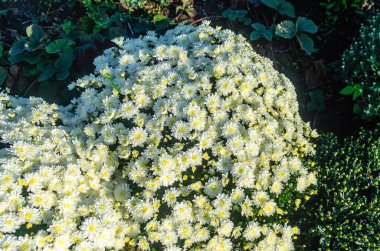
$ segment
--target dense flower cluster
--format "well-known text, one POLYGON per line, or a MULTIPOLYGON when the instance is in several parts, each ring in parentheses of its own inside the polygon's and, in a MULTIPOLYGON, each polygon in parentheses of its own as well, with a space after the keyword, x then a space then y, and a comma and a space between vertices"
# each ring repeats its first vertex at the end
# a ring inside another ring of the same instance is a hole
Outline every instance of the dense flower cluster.
POLYGON ((185 26, 177 27, 159 38, 152 32, 138 39, 117 39, 118 48, 111 48, 95 60, 95 73, 78 80, 70 87, 82 89, 82 95, 65 108, 35 98, 25 99, 1 95, 0 129, 2 141, 9 146, 1 150, 0 161, 0 249, 5 250, 40 248, 46 250, 121 250, 136 246, 140 250, 203 250, 224 251, 241 249, 258 250, 293 250, 292 239, 299 229, 287 224, 287 209, 280 207, 284 190, 301 198, 309 186, 316 183, 316 175, 307 171, 301 162, 302 156, 314 153, 308 138, 317 136, 300 118, 294 88, 288 79, 274 70, 270 61, 257 55, 243 38, 230 31, 211 27, 206 22, 199 27, 185 26))
POLYGON ((369 18, 368 22, 362 25, 359 36, 355 39, 350 47, 344 53, 342 57, 341 68, 344 82, 354 90, 358 89, 354 94, 354 99, 356 99, 354 110, 362 119, 369 119, 378 117, 380 113, 380 30, 380 13, 378 12, 369 18))
POLYGON ((380 133, 380 129, 367 132, 362 130, 357 137, 350 137, 339 143, 336 136, 329 134, 320 136, 315 156, 310 163, 310 169, 318 171, 318 195, 312 197, 308 203, 304 204, 307 210, 300 210, 308 213, 300 218, 308 231, 303 231, 305 249, 300 247, 299 250, 316 250, 316 246, 320 250, 380 250, 380 133))

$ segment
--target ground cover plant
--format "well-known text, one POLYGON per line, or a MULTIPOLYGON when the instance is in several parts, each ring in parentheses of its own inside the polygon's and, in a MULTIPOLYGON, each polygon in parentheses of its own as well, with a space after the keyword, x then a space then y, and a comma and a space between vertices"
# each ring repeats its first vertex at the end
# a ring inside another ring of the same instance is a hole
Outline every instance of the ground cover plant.
POLYGON ((240 9, 236 10, 230 9, 226 9, 222 14, 230 20, 233 21, 238 21, 244 24, 252 27, 252 31, 249 36, 252 41, 258 40, 263 37, 270 42, 274 36, 287 39, 297 38, 297 40, 302 49, 308 54, 312 54, 314 50, 314 43, 309 35, 316 33, 318 28, 313 21, 303 17, 297 17, 296 21, 284 19, 281 21, 277 21, 277 15, 281 15, 287 17, 296 18, 295 8, 294 8, 293 4, 284 0, 266 0, 261 2, 262 4, 274 10, 275 12, 271 21, 267 21, 263 24, 259 22, 255 22, 250 18, 248 17, 249 13, 248 10, 240 9))
POLYGON ((308 231, 302 232, 304 243, 299 249, 306 250, 314 249, 319 246, 318 250, 377 250, 380 246, 380 209, 379 205, 380 197, 380 133, 379 129, 368 131, 362 130, 358 136, 348 138, 340 142, 337 137, 331 134, 324 135, 319 138, 315 158, 309 161, 310 169, 316 171, 319 184, 318 195, 314 196, 305 204, 306 210, 300 211, 307 213, 302 219, 304 226, 308 231))
POLYGON ((294 88, 288 79, 274 70, 270 61, 257 55, 243 38, 229 31, 211 27, 205 23, 198 27, 182 26, 169 31, 161 38, 152 33, 138 39, 117 39, 118 48, 107 49, 103 55, 95 59, 96 72, 78 80, 70 87, 83 89, 80 97, 69 106, 59 107, 35 98, 25 99, 2 95, 1 130, 3 143, 11 145, 2 150, 0 231, 4 233, 0 240, 2 248, 16 248, 22 246, 58 249, 119 249, 137 245, 140 250, 148 250, 154 247, 159 250, 229 250, 250 249, 265 250, 269 248, 287 250, 293 249, 292 237, 298 233, 298 227, 287 225, 286 214, 295 205, 294 201, 317 182, 314 173, 310 173, 302 164, 302 156, 311 154, 313 150, 309 138, 317 136, 299 116, 294 88))

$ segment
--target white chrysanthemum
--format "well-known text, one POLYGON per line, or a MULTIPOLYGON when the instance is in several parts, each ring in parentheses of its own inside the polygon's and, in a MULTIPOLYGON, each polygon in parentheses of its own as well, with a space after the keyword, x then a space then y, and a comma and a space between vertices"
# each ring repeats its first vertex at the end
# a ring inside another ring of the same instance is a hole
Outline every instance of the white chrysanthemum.
POLYGON ((161 249, 170 251, 199 249, 217 251, 235 250, 249 242, 253 250, 292 250, 292 234, 279 203, 284 190, 298 194, 317 182, 314 174, 308 172, 299 157, 314 152, 308 139, 317 135, 300 119, 294 87, 288 79, 274 70, 271 61, 256 54, 242 36, 204 24, 198 27, 180 26, 159 37, 153 32, 136 39, 116 39, 118 47, 108 49, 94 61, 95 72, 76 81, 69 87, 81 89, 81 94, 67 106, 57 106, 36 98, 17 98, 0 93, 0 130, 2 144, 11 146, 0 151, 0 233, 0 249, 21 249, 60 250, 128 250, 133 247, 143 250, 161 249), (253 217, 264 223, 260 226, 252 221, 253 217))
POLYGON ((244 231, 243 235, 245 239, 247 239, 249 241, 254 241, 260 237, 261 235, 261 227, 257 224, 259 223, 254 222, 250 222, 244 231))

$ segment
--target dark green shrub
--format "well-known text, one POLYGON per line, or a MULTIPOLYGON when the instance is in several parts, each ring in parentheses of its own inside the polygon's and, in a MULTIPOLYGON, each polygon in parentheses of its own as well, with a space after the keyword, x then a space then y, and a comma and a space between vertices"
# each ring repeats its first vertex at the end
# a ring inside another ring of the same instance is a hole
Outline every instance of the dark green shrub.
POLYGON ((339 20, 346 21, 351 17, 352 19, 353 14, 360 15, 365 15, 362 9, 371 8, 373 4, 373 0, 322 0, 319 4, 325 8, 325 12, 327 17, 326 22, 331 25, 335 25, 339 20))
POLYGON ((355 100, 354 112, 364 119, 370 119, 374 117, 377 117, 380 111, 380 13, 377 13, 370 18, 367 24, 362 25, 359 36, 355 39, 349 49, 345 51, 342 57, 341 68, 344 82, 348 85, 340 92, 345 95, 353 95, 353 100, 355 100))
POLYGON ((310 201, 305 204, 302 211, 306 212, 302 220, 303 229, 301 228, 303 246, 300 250, 325 250, 380 250, 380 179, 380 130, 369 132, 361 131, 358 137, 347 138, 342 142, 338 142, 337 138, 331 134, 320 136, 315 159, 309 161, 310 169, 318 172, 318 195, 311 197, 310 201))

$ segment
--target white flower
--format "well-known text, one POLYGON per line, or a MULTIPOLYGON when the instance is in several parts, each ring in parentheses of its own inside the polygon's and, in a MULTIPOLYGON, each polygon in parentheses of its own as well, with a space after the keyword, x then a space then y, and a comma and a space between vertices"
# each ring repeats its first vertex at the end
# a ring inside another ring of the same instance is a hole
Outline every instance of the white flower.
POLYGON ((7 213, 9 214, 4 214, 0 216, 0 231, 4 233, 14 233, 20 226, 23 222, 22 221, 16 214, 12 213, 7 213))
POLYGON ((186 203, 182 202, 178 203, 174 206, 174 215, 175 219, 179 221, 183 221, 188 222, 186 221, 191 221, 192 217, 192 208, 187 205, 186 203))
POLYGON ((258 223, 251 221, 251 223, 250 221, 244 231, 243 236, 246 240, 251 241, 253 241, 257 239, 261 236, 261 228, 258 224, 258 223))
POLYGON ((206 184, 204 189, 206 194, 211 198, 213 198, 215 197, 222 192, 223 189, 222 184, 217 178, 211 178, 206 184))
POLYGON ((134 146, 141 146, 146 142, 148 135, 144 129, 140 128, 135 128, 130 132, 129 137, 129 139, 133 147, 134 146))

